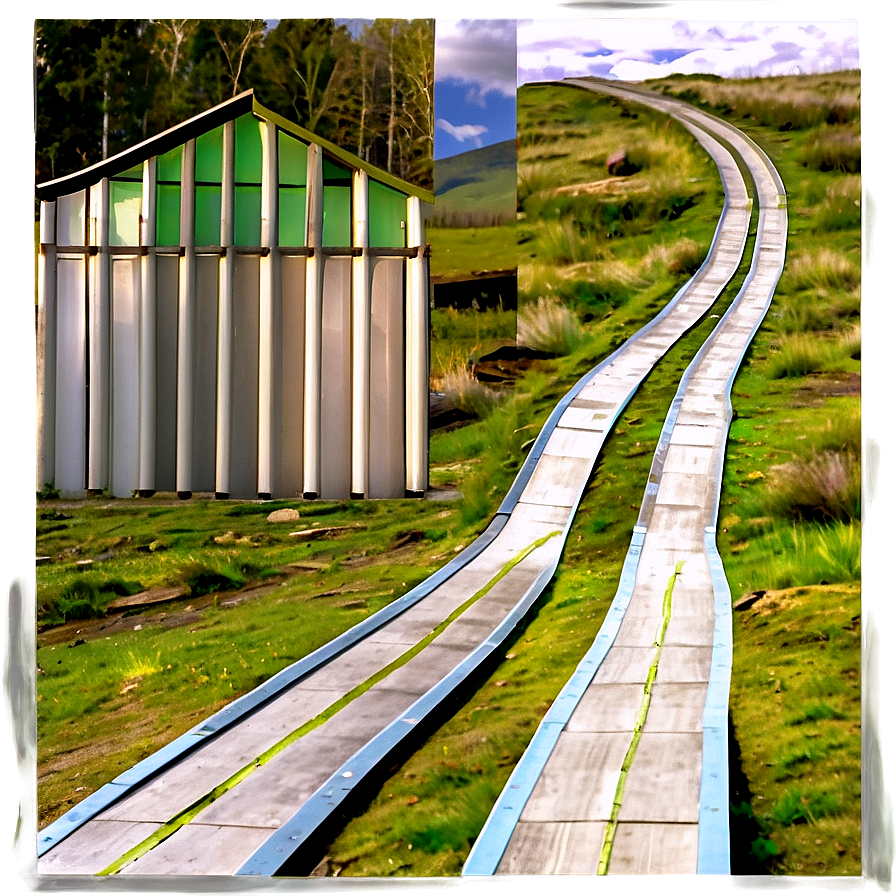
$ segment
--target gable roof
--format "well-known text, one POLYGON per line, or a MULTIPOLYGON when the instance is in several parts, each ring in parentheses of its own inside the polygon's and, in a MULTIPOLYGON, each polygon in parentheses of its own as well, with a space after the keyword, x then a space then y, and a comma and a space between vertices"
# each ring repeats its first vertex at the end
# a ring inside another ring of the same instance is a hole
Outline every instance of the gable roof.
POLYGON ((370 177, 405 194, 418 197, 428 202, 435 201, 432 192, 403 180, 343 149, 264 107, 255 98, 253 89, 249 89, 243 93, 131 147, 109 158, 74 173, 37 185, 36 190, 39 199, 47 201, 82 190, 106 177, 114 177, 152 157, 161 155, 186 142, 248 113, 272 122, 288 133, 307 143, 317 144, 328 154, 353 169, 366 171, 370 177))

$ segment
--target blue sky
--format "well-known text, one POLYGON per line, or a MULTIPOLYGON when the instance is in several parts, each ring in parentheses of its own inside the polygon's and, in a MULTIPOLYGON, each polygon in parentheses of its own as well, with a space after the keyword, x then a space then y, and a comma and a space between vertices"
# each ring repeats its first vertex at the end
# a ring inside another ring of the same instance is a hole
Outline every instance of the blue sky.
POLYGON ((511 20, 461 20, 457 21, 436 19, 435 97, 435 129, 434 158, 443 158, 516 137, 516 23, 511 20))

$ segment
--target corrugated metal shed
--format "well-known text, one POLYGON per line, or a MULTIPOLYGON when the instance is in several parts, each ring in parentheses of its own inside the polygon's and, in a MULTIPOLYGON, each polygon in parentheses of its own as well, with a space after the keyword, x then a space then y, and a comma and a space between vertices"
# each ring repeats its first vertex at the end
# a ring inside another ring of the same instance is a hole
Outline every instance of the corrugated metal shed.
POLYGON ((39 280, 39 485, 50 483, 65 493, 108 490, 113 495, 213 492, 222 497, 397 497, 424 492, 428 485, 428 266, 421 207, 433 194, 386 173, 266 109, 247 92, 83 171, 39 185, 41 221, 39 280))

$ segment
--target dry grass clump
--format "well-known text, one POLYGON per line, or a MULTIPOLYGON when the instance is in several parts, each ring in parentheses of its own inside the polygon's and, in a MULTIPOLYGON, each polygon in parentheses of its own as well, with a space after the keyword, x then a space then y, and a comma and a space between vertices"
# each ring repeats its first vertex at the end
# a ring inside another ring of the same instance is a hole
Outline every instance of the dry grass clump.
POLYGON ((781 339, 776 350, 768 360, 768 375, 773 379, 804 376, 808 374, 829 370, 848 370, 855 366, 848 362, 858 360, 861 354, 861 331, 858 325, 837 336, 830 336, 817 335, 811 332, 796 333, 781 339))
POLYGON ((685 274, 692 274, 697 271, 704 260, 706 254, 702 247, 694 240, 687 238, 682 238, 671 244, 662 243, 652 246, 643 257, 641 263, 641 268, 648 271, 655 266, 659 266, 674 275, 685 274))
POLYGON ((861 357, 861 325, 855 325, 841 335, 839 341, 839 348, 841 352, 854 360, 859 360, 861 357))
POLYGON ((480 419, 486 418, 501 400, 501 394, 478 381, 467 364, 456 360, 441 378, 433 378, 433 386, 436 391, 445 394, 451 404, 467 414, 480 419))
POLYGON ((570 354, 584 342, 584 334, 581 324, 573 311, 568 307, 548 298, 541 297, 534 303, 530 303, 520 310, 518 318, 518 342, 531 348, 557 355, 570 354))
POLYGON ((804 293, 782 297, 781 302, 780 321, 783 332, 791 334, 811 331, 830 330, 839 330, 843 321, 859 315, 861 302, 858 290, 847 291, 828 297, 825 302, 807 301, 804 293))
POLYGON ((858 173, 861 169, 861 136, 857 129, 850 125, 822 125, 811 132, 807 138, 799 160, 803 166, 822 171, 839 171, 849 173, 858 173))
POLYGON ((782 285, 794 289, 815 289, 828 291, 856 289, 860 284, 861 272, 859 267, 842 253, 829 248, 824 247, 813 251, 800 253, 787 261, 782 279, 782 285))
POLYGON ((818 229, 829 232, 861 227, 861 176, 857 174, 846 174, 827 184, 824 193, 820 196, 810 196, 812 210, 818 229))
POLYGON ((768 510, 775 514, 802 520, 829 522, 847 522, 860 517, 861 477, 859 458, 852 450, 815 453, 806 460, 796 461, 771 468, 768 495, 768 510))

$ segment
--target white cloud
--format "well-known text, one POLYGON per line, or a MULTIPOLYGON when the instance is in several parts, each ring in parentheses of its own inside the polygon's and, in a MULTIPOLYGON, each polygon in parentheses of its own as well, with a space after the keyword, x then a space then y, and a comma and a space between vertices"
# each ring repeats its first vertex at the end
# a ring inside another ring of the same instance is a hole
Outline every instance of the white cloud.
POLYGON ((669 74, 702 72, 728 76, 764 75, 855 68, 859 65, 857 23, 853 21, 807 22, 712 22, 652 19, 613 19, 583 18, 519 23, 518 82, 595 74, 635 81, 669 74))
POLYGON ((459 142, 463 142, 467 140, 472 140, 477 147, 482 147, 482 142, 480 136, 488 132, 488 128, 482 125, 464 124, 466 125, 454 125, 442 117, 436 120, 436 128, 445 131, 459 142))
POLYGON ((516 23, 512 20, 473 20, 445 21, 436 19, 435 80, 449 80, 472 86, 480 96, 494 90, 507 97, 516 95, 516 23))

